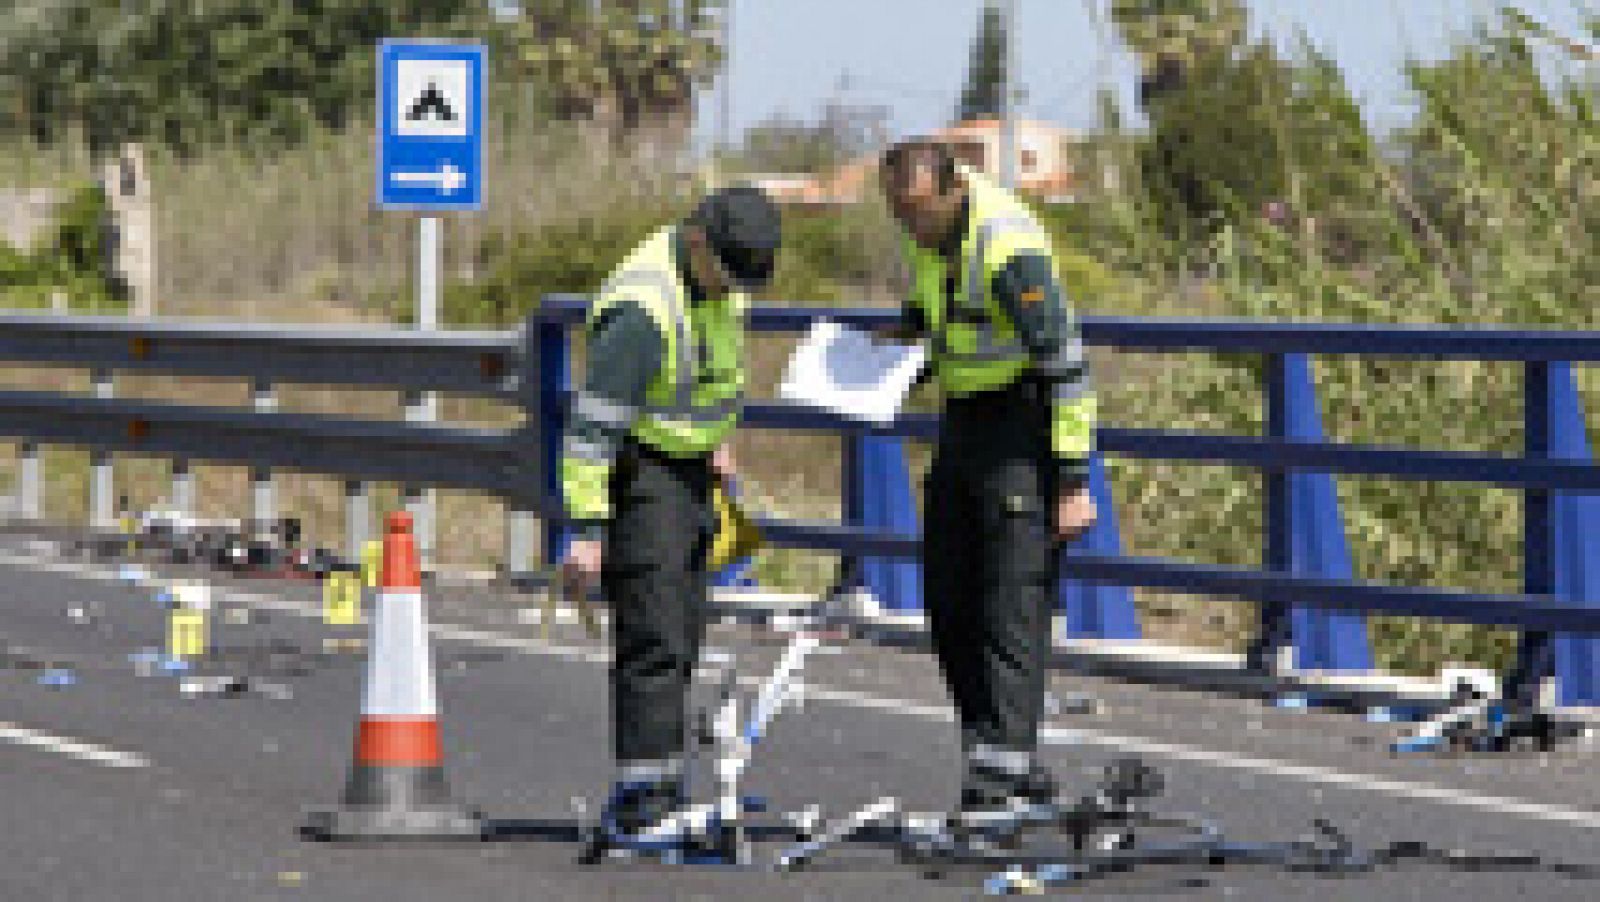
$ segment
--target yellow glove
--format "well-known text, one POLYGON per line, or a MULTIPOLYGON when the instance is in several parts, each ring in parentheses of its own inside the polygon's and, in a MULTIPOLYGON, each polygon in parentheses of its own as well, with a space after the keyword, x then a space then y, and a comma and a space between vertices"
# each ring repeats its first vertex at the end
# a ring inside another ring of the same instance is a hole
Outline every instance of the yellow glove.
POLYGON ((764 540, 759 528, 755 522, 729 494, 722 485, 713 487, 712 501, 717 514, 718 526, 708 558, 708 571, 715 573, 735 562, 753 554, 763 546, 764 540))

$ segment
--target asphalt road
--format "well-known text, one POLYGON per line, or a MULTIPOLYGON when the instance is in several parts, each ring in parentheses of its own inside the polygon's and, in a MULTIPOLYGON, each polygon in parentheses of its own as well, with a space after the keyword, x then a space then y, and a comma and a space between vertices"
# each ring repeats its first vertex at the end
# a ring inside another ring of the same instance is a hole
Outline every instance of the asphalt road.
MULTIPOLYGON (((582 799, 599 797, 610 777, 606 651, 570 623, 557 623, 547 644, 525 615, 536 599, 479 589, 437 588, 429 598, 448 773, 456 798, 480 806, 497 824, 497 837, 486 843, 351 847, 305 842, 296 833, 306 810, 336 803, 345 779, 361 696, 361 653, 325 650, 313 585, 267 581, 218 584, 213 640, 221 651, 212 672, 254 673, 273 694, 184 697, 177 676, 140 675, 128 655, 163 643, 164 617, 150 586, 117 579, 117 567, 64 560, 42 547, 7 538, 0 551, 0 900, 38 900, 845 899, 974 898, 978 879, 929 882, 874 848, 854 847, 795 875, 626 863, 595 869, 578 865, 561 827, 575 823, 582 799), (71 670, 71 685, 40 685, 49 666, 71 670)), ((1592 744, 1521 757, 1396 760, 1382 749, 1397 729, 1333 712, 1272 710, 1248 701, 1060 675, 1054 691, 1098 697, 1100 711, 1051 717, 1047 758, 1068 786, 1087 786, 1111 758, 1135 753, 1166 774, 1165 807, 1211 814, 1238 840, 1288 839, 1327 817, 1367 847, 1406 839, 1479 850, 1528 850, 1566 861, 1600 864, 1600 789, 1592 744)), ((830 815, 890 794, 917 810, 949 805, 958 755, 936 667, 926 656, 850 643, 813 661, 807 705, 780 718, 748 775, 747 788, 786 810, 817 802, 830 815)), ((1168 868, 1058 892, 1085 898, 1146 895, 1188 899, 1600 899, 1600 884, 1547 873, 1461 873, 1415 868, 1342 879, 1247 869, 1206 870, 1168 868)), ((776 640, 762 630, 729 624, 715 627, 712 643, 738 653, 758 674, 777 654, 776 640)))

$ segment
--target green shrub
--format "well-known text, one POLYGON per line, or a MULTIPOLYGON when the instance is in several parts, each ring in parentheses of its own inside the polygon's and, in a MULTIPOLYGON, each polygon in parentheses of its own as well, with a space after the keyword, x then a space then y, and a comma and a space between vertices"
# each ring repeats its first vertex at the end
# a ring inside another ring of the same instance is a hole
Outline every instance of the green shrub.
POLYGON ((56 222, 48 236, 33 252, 23 252, 0 241, 0 298, 6 306, 17 308, 49 307, 53 293, 63 292, 71 308, 79 312, 110 313, 125 309, 126 287, 110 274, 108 232, 109 213, 102 190, 94 182, 83 182, 70 189, 56 211, 56 222))

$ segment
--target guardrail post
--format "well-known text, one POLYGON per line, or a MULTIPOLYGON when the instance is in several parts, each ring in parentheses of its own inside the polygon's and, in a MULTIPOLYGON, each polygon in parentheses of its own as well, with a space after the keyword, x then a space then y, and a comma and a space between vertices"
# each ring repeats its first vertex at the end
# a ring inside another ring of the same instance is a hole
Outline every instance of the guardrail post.
POLYGON ((515 435, 517 458, 512 467, 518 484, 504 496, 504 548, 501 565, 502 574, 509 585, 533 572, 536 516, 546 492, 543 471, 546 450, 542 438, 542 405, 545 394, 542 379, 540 343, 543 335, 537 313, 522 320, 517 333, 516 371, 510 377, 515 387, 515 402, 522 413, 522 423, 515 435))
POLYGON ((347 480, 344 485, 345 496, 346 540, 346 562, 357 565, 361 562, 363 550, 369 538, 370 533, 371 517, 369 483, 359 480, 347 480))
POLYGON ((566 419, 566 400, 571 384, 569 339, 564 324, 536 319, 533 326, 537 331, 540 388, 539 403, 540 433, 544 486, 550 505, 544 525, 544 565, 553 566, 563 558, 570 538, 570 530, 564 523, 565 502, 560 477, 560 447, 566 419))
MULTIPOLYGON (((1596 605, 1596 560, 1600 558, 1600 516, 1594 495, 1527 489, 1524 493, 1524 593, 1547 594, 1582 605, 1596 605)), ((1594 638, 1526 630, 1521 634, 1517 659, 1502 683, 1502 696, 1520 706, 1539 704, 1547 680, 1557 677, 1560 705, 1593 705, 1600 696, 1600 644, 1594 638)), ((1525 364, 1525 456, 1530 459, 1588 458, 1588 450, 1579 400, 1568 363, 1530 362, 1525 364)))
MULTIPOLYGON (((92 529, 107 529, 111 527, 114 516, 112 508, 113 500, 113 479, 112 456, 109 449, 95 448, 91 451, 91 479, 90 520, 92 529)), ((109 399, 114 397, 113 374, 108 370, 97 369, 92 374, 93 393, 96 398, 109 399)))
MULTIPOLYGON (((252 516, 259 528, 263 528, 276 516, 272 470, 266 467, 251 467, 251 474, 253 493, 252 516)), ((253 407, 256 412, 270 413, 277 410, 277 397, 273 387, 269 382, 257 380, 253 385, 253 407)))
MULTIPOLYGON (((1600 606, 1600 495, 1563 492, 1558 494, 1556 517, 1556 595, 1581 606, 1600 606)), ((1559 706, 1590 707, 1600 706, 1600 637, 1559 633, 1555 638, 1555 672, 1559 706)), ((1585 431, 1585 417, 1569 363, 1553 364, 1550 371, 1551 449, 1556 456, 1587 461, 1592 459, 1585 431)))
POLYGON ((42 487, 39 445, 33 442, 25 442, 20 447, 19 500, 20 513, 25 518, 37 521, 42 515, 42 487))
MULTIPOLYGON (((1290 573, 1293 561, 1293 507, 1297 499, 1291 489, 1290 474, 1283 468, 1264 468, 1261 475, 1265 484, 1265 499, 1262 565, 1265 570, 1280 573, 1290 573)), ((1274 672, 1285 667, 1284 657, 1290 641, 1292 625, 1288 607, 1280 603, 1269 602, 1260 604, 1257 633, 1246 656, 1246 668, 1256 672, 1274 672)), ((1267 354, 1264 378, 1267 437, 1281 438, 1287 435, 1289 418, 1288 375, 1288 354, 1267 354)))
MULTIPOLYGON (((413 518, 413 534, 415 539, 420 568, 424 572, 431 572, 434 568, 435 550, 435 494, 432 488, 413 484, 405 484, 402 488, 404 506, 413 518)), ((407 392, 405 396, 406 420, 413 423, 434 423, 437 419, 437 398, 433 393, 407 392)))
MULTIPOLYGON (((1127 586, 1082 581, 1063 576, 1058 587, 1058 608, 1065 613, 1066 637, 1132 640, 1140 638, 1141 633, 1131 591, 1127 586)), ((1095 450, 1089 460, 1089 487, 1097 512, 1096 521, 1084 535, 1061 551, 1065 561, 1070 561, 1071 549, 1107 555, 1123 554, 1117 517, 1101 454, 1095 450)), ((1063 567, 1064 572, 1070 573, 1070 563, 1063 567)))
MULTIPOLYGON (((1296 472, 1290 475, 1291 519, 1290 569, 1296 574, 1346 580, 1354 578, 1351 558, 1334 480, 1331 473, 1296 472)), ((1291 611, 1290 631, 1295 645, 1295 669, 1325 671, 1366 671, 1372 667, 1365 617, 1357 612, 1332 611, 1294 605, 1291 611)), ((1325 438, 1307 354, 1281 355, 1286 402, 1284 429, 1285 437, 1319 441, 1325 438)))
POLYGON ((192 516, 195 509, 194 494, 194 480, 190 463, 187 459, 175 459, 171 462, 170 475, 171 486, 170 497, 170 506, 174 512, 183 517, 192 516))
MULTIPOLYGON (((856 493, 860 506, 858 510, 860 524, 870 529, 915 536, 918 529, 916 509, 910 492, 910 477, 905 455, 903 439, 863 430, 857 433, 854 443, 857 449, 856 493)), ((869 560, 861 569, 864 587, 872 594, 881 609, 904 612, 921 609, 920 565, 918 561, 877 557, 869 560)))
POLYGON ((529 573, 532 569, 531 553, 533 548, 535 519, 533 512, 519 508, 516 499, 508 499, 505 511, 504 534, 504 570, 506 576, 512 577, 529 573))

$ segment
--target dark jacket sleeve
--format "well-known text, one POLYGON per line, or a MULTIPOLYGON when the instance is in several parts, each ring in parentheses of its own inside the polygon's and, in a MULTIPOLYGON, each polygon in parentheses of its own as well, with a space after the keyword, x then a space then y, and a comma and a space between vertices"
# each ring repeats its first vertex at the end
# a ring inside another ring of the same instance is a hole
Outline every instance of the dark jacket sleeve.
POLYGON ((1081 486, 1088 478, 1089 439, 1094 425, 1094 406, 1082 344, 1066 296, 1054 275, 1048 256, 1025 253, 1013 257, 993 278, 992 289, 1003 310, 1012 321, 1038 372, 1051 387, 1053 411, 1053 446, 1063 487, 1081 486))
POLYGON ((624 301, 604 312, 589 330, 584 384, 575 395, 562 448, 562 473, 569 514, 580 538, 600 538, 605 520, 610 516, 608 487, 610 474, 620 442, 645 404, 647 388, 659 368, 666 347, 658 329, 640 304, 624 301))

